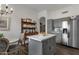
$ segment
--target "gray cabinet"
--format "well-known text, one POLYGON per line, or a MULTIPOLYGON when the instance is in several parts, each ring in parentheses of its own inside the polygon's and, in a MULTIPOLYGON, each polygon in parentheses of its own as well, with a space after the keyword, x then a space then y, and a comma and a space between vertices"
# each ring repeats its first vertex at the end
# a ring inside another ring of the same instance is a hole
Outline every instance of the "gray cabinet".
POLYGON ((50 33, 53 31, 54 31, 54 20, 53 19, 49 19, 48 21, 47 19, 47 32, 50 33))
POLYGON ((59 20, 54 20, 54 27, 57 28, 61 28, 62 26, 62 20, 58 19, 59 20))
POLYGON ((56 36, 53 36, 49 38, 41 41, 33 40, 35 39, 30 39, 29 44, 29 55, 51 55, 55 54, 55 49, 56 51, 55 47, 56 49, 56 43, 55 39, 56 41, 56 36))
POLYGON ((43 50, 42 54, 47 55, 53 55, 55 53, 56 43, 55 41, 56 37, 51 37, 53 38, 50 38, 47 40, 42 41, 42 52, 43 50))

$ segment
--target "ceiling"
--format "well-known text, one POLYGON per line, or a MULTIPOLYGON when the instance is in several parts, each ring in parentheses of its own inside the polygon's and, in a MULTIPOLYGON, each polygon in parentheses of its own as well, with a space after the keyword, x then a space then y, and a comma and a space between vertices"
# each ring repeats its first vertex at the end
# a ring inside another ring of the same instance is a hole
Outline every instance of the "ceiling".
POLYGON ((29 8, 38 12, 44 10, 53 10, 51 11, 57 10, 62 8, 67 7, 73 4, 12 4, 19 7, 21 6, 25 8, 25 7, 28 8, 29 8))
POLYGON ((70 6, 72 4, 26 4, 26 6, 33 9, 37 11, 46 10, 56 10, 66 7, 70 6))

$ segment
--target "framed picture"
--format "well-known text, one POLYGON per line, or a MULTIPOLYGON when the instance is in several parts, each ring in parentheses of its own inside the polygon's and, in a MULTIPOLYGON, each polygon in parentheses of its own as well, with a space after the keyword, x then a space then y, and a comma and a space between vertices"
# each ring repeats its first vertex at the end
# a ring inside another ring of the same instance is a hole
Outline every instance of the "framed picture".
POLYGON ((6 31, 10 29, 10 17, 5 17, 1 16, 0 19, 0 31, 6 31))

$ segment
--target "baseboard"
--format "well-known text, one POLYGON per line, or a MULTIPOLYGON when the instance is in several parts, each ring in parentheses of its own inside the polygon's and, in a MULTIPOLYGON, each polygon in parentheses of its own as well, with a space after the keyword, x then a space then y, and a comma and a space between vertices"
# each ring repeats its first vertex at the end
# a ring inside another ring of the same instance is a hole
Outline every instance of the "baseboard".
POLYGON ((56 43, 56 44, 64 46, 75 49, 78 49, 79 51, 79 48, 74 47, 66 45, 60 43, 56 43))

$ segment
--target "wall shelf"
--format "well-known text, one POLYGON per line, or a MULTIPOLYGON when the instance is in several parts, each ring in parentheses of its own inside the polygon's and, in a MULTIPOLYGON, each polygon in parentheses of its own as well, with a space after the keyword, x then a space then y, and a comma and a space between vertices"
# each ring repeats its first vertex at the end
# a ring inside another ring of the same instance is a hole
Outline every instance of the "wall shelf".
POLYGON ((31 25, 35 25, 37 23, 29 22, 23 22, 23 23, 31 25))
POLYGON ((36 26, 36 22, 33 22, 32 19, 28 18, 24 19, 23 17, 21 20, 21 33, 25 33, 25 36, 35 35, 39 33, 36 31, 37 27, 36 26))

